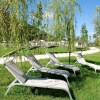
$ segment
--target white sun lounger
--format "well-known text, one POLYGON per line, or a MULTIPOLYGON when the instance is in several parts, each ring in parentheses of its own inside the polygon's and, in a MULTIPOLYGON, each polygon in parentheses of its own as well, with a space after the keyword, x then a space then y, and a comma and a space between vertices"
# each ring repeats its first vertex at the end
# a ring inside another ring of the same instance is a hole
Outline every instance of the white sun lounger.
POLYGON ((50 65, 48 64, 53 64, 57 66, 63 67, 68 69, 73 70, 74 74, 75 74, 76 71, 80 71, 80 68, 73 65, 70 65, 59 62, 56 57, 53 53, 48 53, 50 52, 46 53, 50 59, 50 60, 47 64, 46 66, 50 65))
POLYGON ((24 86, 37 87, 45 88, 58 89, 64 90, 69 94, 70 100, 74 100, 73 99, 69 90, 68 84, 64 81, 63 80, 51 79, 44 79, 46 78, 42 79, 43 78, 35 79, 31 79, 26 76, 17 66, 13 61, 8 61, 10 62, 7 62, 4 64, 5 66, 8 70, 15 78, 15 80, 9 85, 7 90, 5 94, 6 96, 7 94, 10 90, 10 88, 16 85, 24 86))
POLYGON ((60 75, 64 77, 65 77, 65 78, 69 84, 68 79, 68 77, 70 74, 68 71, 62 70, 51 68, 42 67, 41 65, 36 58, 32 55, 28 55, 26 56, 28 60, 32 65, 32 66, 27 72, 28 75, 29 71, 36 70, 40 71, 41 72, 53 74, 60 75))
POLYGON ((100 66, 98 65, 87 62, 83 57, 81 53, 75 53, 77 61, 76 62, 80 63, 80 64, 89 66, 89 67, 94 69, 96 73, 96 70, 100 70, 100 66))

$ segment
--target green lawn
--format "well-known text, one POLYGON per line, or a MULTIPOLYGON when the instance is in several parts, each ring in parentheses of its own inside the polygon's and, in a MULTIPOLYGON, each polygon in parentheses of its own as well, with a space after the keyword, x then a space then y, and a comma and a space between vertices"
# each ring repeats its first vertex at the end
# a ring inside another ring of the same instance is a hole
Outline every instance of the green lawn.
MULTIPOLYGON (((22 55, 30 54, 34 53, 35 54, 45 54, 46 50, 46 48, 45 47, 41 47, 34 49, 27 51, 29 52, 25 51, 29 49, 27 48, 31 48, 30 47, 25 47, 26 49, 21 50, 19 53, 22 55)), ((51 52, 60 53, 64 52, 62 53, 67 52, 68 52, 68 47, 67 46, 63 47, 61 46, 59 47, 54 48, 50 48, 46 51, 51 52)), ((18 49, 15 47, 11 47, 7 46, 9 47, 0 47, 0 56, 2 56, 12 51, 18 49)))
MULTIPOLYGON (((25 47, 24 48, 26 49, 23 49, 18 52, 17 51, 17 55, 21 55, 32 54, 36 54, 34 55, 39 54, 45 54, 46 50, 46 48, 45 47, 41 47, 34 49, 30 50, 27 52, 28 49, 32 47, 28 46, 18 46, 20 47, 12 46, 0 46, 0 57, 7 54, 7 53, 11 52, 15 50, 19 50, 17 49, 25 47)), ((60 47, 50 48, 46 51, 50 52, 61 53, 67 53, 68 51, 68 46, 58 46, 60 47)), ((78 51, 83 49, 80 47, 76 47, 77 52, 78 51)), ((71 52, 75 51, 74 47, 72 47, 71 50, 71 52)), ((85 48, 83 50, 85 49, 86 50, 90 48, 85 48)))
MULTIPOLYGON (((68 95, 65 91, 59 90, 46 89, 42 89, 26 87, 16 86, 12 88, 10 92, 9 92, 7 96, 4 96, 4 94, 6 91, 7 87, 14 79, 14 78, 3 65, 0 65, 0 100, 69 100, 69 96, 68 95)), ((71 71, 71 76, 69 77, 71 92, 72 93, 75 100, 99 100, 100 98, 100 71, 97 71, 97 74, 95 73, 93 69, 87 68, 84 66, 79 65, 81 64, 75 64, 80 67, 82 74, 76 77, 71 71)), ((100 52, 98 53, 84 56, 87 61, 100 65, 100 52)), ((23 63, 18 63, 19 67, 26 73, 27 71, 31 66, 28 61, 23 63)), ((41 73, 39 72, 30 72, 28 76, 31 77, 42 77, 41 73)), ((60 61, 64 63, 68 63, 68 58, 58 58, 59 60, 60 61)), ((40 60, 40 62, 43 66, 47 65, 45 64, 50 60, 46 59, 44 60, 40 60)), ((51 76, 47 74, 43 77, 55 78, 59 78, 63 79, 62 77, 52 76, 51 76)), ((72 65, 76 60, 75 57, 72 57, 71 60, 72 65)), ((51 67, 50 64, 49 67, 51 67)), ((54 67, 56 67, 55 65, 54 67)))

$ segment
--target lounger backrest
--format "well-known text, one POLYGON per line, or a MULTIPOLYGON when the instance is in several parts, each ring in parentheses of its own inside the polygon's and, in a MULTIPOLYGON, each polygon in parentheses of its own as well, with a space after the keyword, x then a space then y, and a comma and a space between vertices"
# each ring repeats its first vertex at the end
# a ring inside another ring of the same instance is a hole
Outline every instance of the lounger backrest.
POLYGON ((11 74, 21 83, 25 83, 26 82, 28 78, 17 66, 13 61, 9 61, 4 64, 5 66, 8 70, 8 72, 9 70, 11 74))
POLYGON ((52 62, 54 62, 59 63, 59 62, 53 53, 48 52, 47 54, 52 62))
POLYGON ((38 69, 42 67, 40 63, 38 61, 33 55, 28 55, 26 56, 28 60, 32 65, 35 69, 38 69))
POLYGON ((79 63, 81 63, 85 64, 86 62, 81 53, 76 53, 76 58, 79 63))

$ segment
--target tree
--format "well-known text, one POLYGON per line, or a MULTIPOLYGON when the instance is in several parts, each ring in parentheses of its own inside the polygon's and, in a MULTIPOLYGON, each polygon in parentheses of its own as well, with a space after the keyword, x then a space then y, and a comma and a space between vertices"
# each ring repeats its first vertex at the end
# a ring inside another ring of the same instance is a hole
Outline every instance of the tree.
POLYGON ((81 38, 82 46, 86 46, 88 42, 88 33, 85 23, 84 23, 81 28, 81 38))
MULTIPOLYGON (((1 0, 0 3, 0 11, 3 11, 0 14, 0 23, 2 23, 1 29, 0 32, 0 36, 1 34, 4 39, 7 37, 7 40, 11 41, 10 42, 15 44, 15 43, 19 44, 18 43, 22 42, 24 43, 29 41, 28 38, 30 34, 30 25, 28 24, 32 24, 28 21, 30 20, 29 15, 33 8, 36 11, 32 12, 35 14, 33 15, 37 18, 37 22, 35 19, 33 22, 33 24, 35 20, 36 22, 36 28, 32 28, 34 29, 32 31, 39 33, 38 32, 34 30, 37 28, 40 28, 41 30, 43 16, 42 9, 44 7, 43 11, 46 11, 46 8, 49 8, 48 12, 51 11, 54 15, 54 17, 52 21, 53 25, 52 26, 53 35, 56 36, 57 36, 57 40, 60 39, 62 39, 62 34, 64 34, 66 35, 65 39, 69 41, 69 55, 71 51, 70 45, 72 44, 70 43, 74 43, 75 30, 74 27, 75 14, 77 10, 77 8, 80 8, 76 0, 41 0, 40 4, 38 0, 5 0, 1 0), (8 26, 10 27, 6 27, 6 25, 7 25, 5 21, 6 17, 3 13, 5 13, 3 12, 7 11, 9 17, 8 18, 8 26), (9 32, 9 39, 7 36, 9 32), (44 1, 46 3, 43 3, 44 1), (42 4, 45 4, 43 5, 42 7, 42 4), (48 5, 46 6, 44 6, 44 5, 48 5), (6 32, 6 36, 5 34, 6 32)), ((47 27, 52 22, 50 22, 49 24, 49 21, 47 27)), ((1 41, 3 40, 2 38, 1 41)), ((49 32, 50 34, 50 31, 49 32)))
POLYGON ((98 6, 97 8, 96 6, 94 21, 93 19, 94 25, 94 29, 95 33, 94 38, 95 36, 95 43, 98 45, 100 45, 100 6, 98 6))
MULTIPOLYGON (((42 9, 43 7, 42 7, 42 3, 40 2, 37 4, 37 7, 36 7, 36 12, 33 11, 31 11, 32 21, 34 22, 32 24, 34 26, 40 29, 42 29, 43 12, 42 9)), ((41 34, 41 30, 39 30, 36 32, 36 37, 39 37, 35 39, 39 39, 42 36, 43 38, 42 39, 44 39, 44 37, 43 36, 45 35, 45 33, 43 34, 43 31, 42 34, 41 34), (41 34, 41 35, 40 34, 41 34), (42 34, 43 34, 43 35, 42 34)))
MULTIPOLYGON (((27 19, 27 8, 28 4, 27 1, 23 0, 20 1, 16 0, 8 0, 10 1, 6 0, 1 0, 0 3, 1 4, 0 7, 0 24, 2 24, 0 27, 1 27, 0 32, 1 35, 0 40, 1 40, 0 42, 4 41, 2 40, 8 41, 15 44, 18 43, 20 43, 21 40, 20 40, 23 35, 23 37, 25 36, 25 32, 27 32, 27 26, 26 29, 22 28, 26 25, 27 19), (22 32, 23 30, 23 34, 22 32)), ((24 39, 25 41, 25 38, 24 39)))
POLYGON ((39 35, 35 37, 35 38, 39 38, 39 36, 41 34, 40 38, 41 37, 45 35, 45 32, 42 36, 42 34, 44 32, 37 28, 40 28, 42 23, 42 14, 43 16, 42 9, 42 5, 41 3, 35 4, 36 3, 35 1, 37 0, 20 0, 22 1, 14 0, 1 0, 0 3, 1 4, 0 7, 0 22, 1 26, 0 31, 0 42, 5 41, 10 42, 16 44, 16 45, 20 43, 24 43, 29 41, 31 37, 29 36, 32 36, 31 32, 32 32, 36 34, 37 34, 39 35), (35 9, 37 6, 37 11, 36 11, 34 16, 36 16, 37 20, 35 26, 33 24, 33 26, 28 22, 29 20, 29 16, 30 12, 29 7, 34 5, 35 9), (38 34, 38 33, 40 32, 40 34, 38 34))
POLYGON ((32 19, 33 21, 33 25, 38 26, 38 27, 42 25, 43 15, 42 9, 42 5, 40 1, 37 5, 36 10, 36 12, 32 11, 31 12, 32 19))
POLYGON ((68 39, 69 51, 69 64, 70 62, 70 57, 71 49, 71 45, 74 44, 75 31, 74 27, 75 25, 74 21, 75 23, 75 14, 77 10, 77 7, 79 11, 80 7, 78 3, 77 4, 76 0, 51 0, 50 7, 49 7, 51 11, 52 13, 53 11, 54 16, 53 20, 52 25, 53 34, 57 36, 57 39, 61 40, 64 33, 66 37, 65 38, 67 41, 68 39))

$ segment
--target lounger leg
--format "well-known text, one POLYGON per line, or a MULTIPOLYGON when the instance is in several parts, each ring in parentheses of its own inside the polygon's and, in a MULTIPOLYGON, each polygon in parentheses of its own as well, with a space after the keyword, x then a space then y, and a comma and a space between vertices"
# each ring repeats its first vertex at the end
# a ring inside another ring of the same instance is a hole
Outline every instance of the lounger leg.
POLYGON ((77 61, 74 63, 74 66, 77 62, 77 61))
POLYGON ((67 92, 70 98, 70 100, 74 100, 73 99, 69 90, 67 92))
POLYGON ((28 75, 28 74, 31 70, 31 68, 27 71, 26 75, 28 75))
POLYGON ((63 75, 67 81, 68 85, 69 85, 68 77, 65 76, 67 75, 63 75))
POLYGON ((13 84, 9 86, 5 94, 5 97, 7 95, 10 90, 11 87, 15 85, 13 84))
POLYGON ((95 68, 95 72, 96 74, 96 70, 95 68))
POLYGON ((51 63, 51 59, 46 65, 46 67, 51 63))
POLYGON ((18 81, 17 80, 16 78, 8 87, 8 88, 13 84, 18 81))
POLYGON ((76 74, 76 72, 74 71, 75 76, 76 74))
POLYGON ((69 82, 67 77, 67 80, 66 78, 68 84, 69 86, 69 82))
POLYGON ((35 71, 36 69, 31 68, 27 71, 26 75, 31 71, 35 71))
POLYGON ((65 77, 67 81, 67 82, 69 86, 69 83, 68 78, 65 77))
POLYGON ((71 100, 73 100, 73 99, 70 93, 68 93, 71 100))
POLYGON ((11 90, 9 89, 16 84, 14 84, 17 80, 16 78, 8 87, 7 91, 6 91, 5 95, 7 95, 7 93, 11 90))

